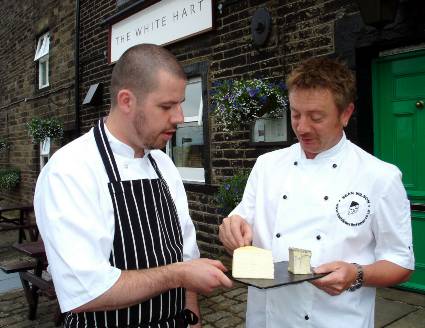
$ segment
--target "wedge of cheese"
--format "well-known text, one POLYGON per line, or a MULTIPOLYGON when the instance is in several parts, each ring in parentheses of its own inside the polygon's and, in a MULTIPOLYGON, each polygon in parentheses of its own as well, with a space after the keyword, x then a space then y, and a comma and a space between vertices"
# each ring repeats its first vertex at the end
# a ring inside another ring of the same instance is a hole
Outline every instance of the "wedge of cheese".
POLYGON ((232 270, 232 274, 234 278, 245 278, 268 279, 274 279, 274 266, 272 254, 271 250, 264 249, 251 246, 245 246, 234 250, 233 257, 232 270))
POLYGON ((311 268, 310 262, 312 254, 310 250, 289 247, 289 256, 288 271, 294 274, 308 274, 312 273, 311 268))

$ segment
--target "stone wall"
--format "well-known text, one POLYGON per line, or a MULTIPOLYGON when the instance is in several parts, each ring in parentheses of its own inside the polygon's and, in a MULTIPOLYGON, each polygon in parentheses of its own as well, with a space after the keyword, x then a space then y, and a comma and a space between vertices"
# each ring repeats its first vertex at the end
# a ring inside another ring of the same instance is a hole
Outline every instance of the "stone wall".
MULTIPOLYGON (((10 192, 0 192, 0 196, 6 203, 22 201, 32 202, 36 179, 39 173, 39 145, 33 145, 26 129, 26 124, 33 116, 48 117, 56 117, 65 123, 65 128, 69 130, 74 128, 74 98, 73 93, 74 81, 74 37, 75 33, 74 24, 75 14, 74 1, 70 0, 10 1, 0 1, 0 37, 2 44, 0 55, 1 68, 0 81, 0 137, 8 139, 11 144, 9 152, 0 154, 0 167, 18 167, 21 171, 21 182, 18 188, 10 192), (38 38, 46 31, 50 31, 49 86, 42 89, 38 89, 38 64, 34 59, 38 38)), ((56 143, 52 149, 57 149, 61 144, 56 143)))

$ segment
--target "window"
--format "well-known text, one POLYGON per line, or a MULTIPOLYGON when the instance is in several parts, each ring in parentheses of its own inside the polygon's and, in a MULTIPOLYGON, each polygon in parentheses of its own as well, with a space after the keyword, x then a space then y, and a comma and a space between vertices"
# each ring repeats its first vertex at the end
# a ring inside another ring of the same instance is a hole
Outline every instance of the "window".
POLYGON ((263 118, 257 119, 253 125, 251 135, 252 142, 264 142, 268 143, 273 142, 288 142, 288 136, 287 129, 288 127, 287 112, 285 111, 282 118, 277 118, 273 119, 269 118, 263 118))
POLYGON ((38 62, 39 89, 49 86, 49 54, 50 34, 48 33, 43 34, 38 40, 34 61, 38 62))
POLYGON ((173 160, 185 182, 205 182, 204 161, 204 139, 203 116, 202 77, 189 78, 186 88, 185 101, 182 105, 184 117, 184 123, 179 125, 174 138, 167 146, 167 152, 173 160))

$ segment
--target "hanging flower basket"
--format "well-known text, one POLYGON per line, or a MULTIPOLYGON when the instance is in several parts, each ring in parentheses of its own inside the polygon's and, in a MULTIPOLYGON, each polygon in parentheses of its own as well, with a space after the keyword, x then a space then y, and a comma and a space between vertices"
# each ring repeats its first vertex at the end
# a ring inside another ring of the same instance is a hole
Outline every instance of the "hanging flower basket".
POLYGON ((220 186, 218 191, 216 195, 216 200, 219 206, 220 214, 227 215, 241 202, 244 191, 249 175, 249 173, 244 171, 240 171, 233 176, 225 179, 220 186))
POLYGON ((63 127, 62 123, 58 120, 54 118, 43 119, 36 117, 31 120, 31 121, 27 123, 28 132, 31 137, 34 144, 38 144, 42 142, 47 138, 56 139, 61 139, 63 136, 63 127))
POLYGON ((286 86, 283 82, 273 83, 258 79, 250 79, 246 80, 231 80, 215 83, 211 95, 213 115, 216 117, 218 123, 223 125, 223 131, 229 131, 234 130, 239 128, 243 125, 249 124, 261 117, 276 118, 282 117, 284 112, 288 109, 289 105, 286 86))
POLYGON ((20 182, 21 175, 20 174, 20 170, 16 168, 8 168, 6 169, 1 169, 0 172, 0 191, 5 192, 5 191, 9 191, 15 188, 20 182))

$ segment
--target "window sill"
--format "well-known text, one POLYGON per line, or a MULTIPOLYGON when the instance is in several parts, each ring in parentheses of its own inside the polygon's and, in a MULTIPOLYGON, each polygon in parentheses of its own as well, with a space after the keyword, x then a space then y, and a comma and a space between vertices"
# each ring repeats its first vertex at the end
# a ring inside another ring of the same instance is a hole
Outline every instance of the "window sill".
POLYGON ((183 182, 185 187, 186 191, 193 192, 197 192, 206 194, 211 195, 216 194, 218 190, 218 186, 203 183, 187 182, 183 182))

